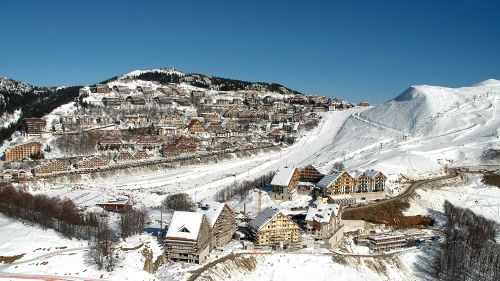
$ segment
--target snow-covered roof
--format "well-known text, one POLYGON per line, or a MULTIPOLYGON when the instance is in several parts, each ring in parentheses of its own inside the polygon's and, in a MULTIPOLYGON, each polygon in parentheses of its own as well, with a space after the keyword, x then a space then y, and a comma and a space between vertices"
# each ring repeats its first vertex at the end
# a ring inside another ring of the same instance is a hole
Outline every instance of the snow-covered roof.
POLYGON ((365 173, 366 173, 368 177, 372 178, 378 175, 380 172, 376 170, 372 169, 370 170, 366 170, 365 173))
POLYGON ((255 230, 259 230, 264 226, 271 220, 278 215, 281 211, 276 208, 271 207, 267 207, 260 213, 251 221, 249 222, 248 226, 255 230))
POLYGON ((356 179, 364 173, 363 171, 359 170, 353 170, 348 173, 352 176, 352 177, 356 179))
POLYGON ((200 203, 196 212, 206 214, 211 226, 213 227, 214 226, 217 219, 221 213, 224 208, 225 204, 211 200, 205 199, 200 203))
POLYGON ((331 174, 324 176, 317 184, 317 186, 322 187, 322 188, 327 187, 330 185, 342 175, 343 171, 338 171, 331 174))
POLYGON ((281 169, 274 175, 274 176, 271 182, 271 185, 278 186, 288 186, 296 168, 294 167, 285 167, 281 169))
POLYGON ((166 239, 174 238, 176 239, 197 240, 198 235, 203 219, 204 214, 195 212, 175 211, 174 213, 166 235, 166 239))
POLYGON ((308 209, 305 221, 316 221, 322 223, 326 223, 330 222, 331 216, 332 214, 336 216, 338 216, 340 206, 337 204, 318 204, 317 207, 311 207, 308 209))
POLYGON ((327 170, 321 167, 318 164, 312 163, 307 166, 310 166, 320 173, 320 174, 325 175, 329 174, 328 173, 327 170))

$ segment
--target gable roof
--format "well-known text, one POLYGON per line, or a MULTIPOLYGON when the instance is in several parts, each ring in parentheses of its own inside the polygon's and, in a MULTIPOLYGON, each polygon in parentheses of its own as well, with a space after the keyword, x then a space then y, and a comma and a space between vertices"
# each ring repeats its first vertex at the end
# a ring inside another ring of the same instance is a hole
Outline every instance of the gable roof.
POLYGON ((248 226, 257 231, 261 229, 264 226, 270 221, 278 215, 278 214, 282 212, 276 208, 271 207, 267 207, 260 213, 254 219, 248 223, 248 226))
POLYGON ((292 178, 296 168, 294 167, 285 167, 281 169, 274 175, 274 176, 271 182, 271 185, 280 186, 288 186, 292 178))
POLYGON ((382 172, 372 169, 370 170, 366 170, 365 173, 366 173, 368 177, 372 178, 376 176, 380 173, 382 172))
POLYGON ((318 204, 317 207, 310 207, 307 212, 306 219, 304 220, 309 222, 316 221, 320 223, 329 223, 332 215, 337 216, 338 216, 340 206, 337 204, 318 204))
POLYGON ((312 163, 308 165, 304 168, 307 168, 309 166, 316 170, 317 171, 321 174, 323 175, 327 175, 328 173, 325 169, 321 167, 318 164, 312 163))
POLYGON ((317 184, 317 186, 322 187, 322 188, 327 187, 330 185, 340 177, 344 172, 345 171, 338 171, 331 174, 324 176, 317 184))
POLYGON ((222 212, 226 204, 206 199, 201 202, 196 212, 204 214, 206 214, 212 228, 215 224, 215 223, 222 212))
POLYGON ((179 211, 175 211, 173 215, 166 235, 166 239, 172 238, 177 239, 193 240, 193 241, 197 240, 203 219, 204 214, 200 213, 192 212, 179 211))

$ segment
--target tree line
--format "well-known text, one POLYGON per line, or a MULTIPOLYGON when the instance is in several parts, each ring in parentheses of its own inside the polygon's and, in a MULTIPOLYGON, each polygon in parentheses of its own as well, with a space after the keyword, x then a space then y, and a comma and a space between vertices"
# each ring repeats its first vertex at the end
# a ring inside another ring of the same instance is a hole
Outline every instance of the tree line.
POLYGON ((218 191, 214 196, 214 200, 220 202, 224 202, 229 200, 239 195, 239 199, 242 200, 247 196, 250 191, 256 188, 263 189, 269 185, 275 173, 276 172, 270 172, 266 174, 254 179, 250 181, 244 181, 240 183, 235 181, 234 183, 225 188, 218 191))
POLYGON ((434 274, 437 279, 442 280, 458 281, 463 280, 500 280, 500 245, 495 241, 499 227, 496 222, 477 215, 469 209, 466 209, 454 206, 449 202, 445 200, 444 207, 446 216, 448 220, 447 227, 445 233, 445 241, 441 246, 435 257, 434 264, 434 274))
POLYGON ((36 117, 40 118, 49 113, 57 107, 75 100, 78 96, 80 86, 75 86, 73 87, 69 87, 57 89, 51 88, 35 88, 25 93, 0 92, 0 95, 4 95, 5 104, 0 110, 0 115, 5 112, 12 113, 17 109, 21 109, 21 115, 19 120, 6 127, 0 129, 0 143, 9 138, 17 130, 22 129, 22 119, 26 117, 36 117))
MULTIPOLYGON (((96 213, 82 213, 71 199, 62 199, 58 197, 49 197, 45 195, 33 195, 27 192, 18 190, 11 186, 0 187, 0 212, 9 217, 18 219, 25 223, 32 225, 38 225, 44 229, 52 229, 59 232, 69 238, 83 239, 88 241, 90 246, 89 256, 91 261, 100 269, 112 271, 116 265, 116 257, 115 246, 119 236, 114 229, 110 227, 109 221, 107 216, 96 213)), ((146 221, 147 212, 143 209, 137 210, 133 209, 121 214, 121 218, 119 223, 122 239, 143 231, 146 221)))

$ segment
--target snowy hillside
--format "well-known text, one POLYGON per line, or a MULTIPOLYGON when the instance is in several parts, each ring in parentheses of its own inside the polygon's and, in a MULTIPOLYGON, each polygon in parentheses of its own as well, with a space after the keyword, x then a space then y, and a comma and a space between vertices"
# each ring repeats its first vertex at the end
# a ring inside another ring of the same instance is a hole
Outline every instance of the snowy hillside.
POLYGON ((379 106, 373 108, 360 114, 360 117, 369 121, 395 129, 399 131, 413 135, 417 134, 424 135, 453 127, 463 127, 473 123, 469 120, 474 116, 473 111, 488 111, 491 104, 489 100, 499 98, 500 92, 500 81, 491 79, 469 87, 457 88, 450 88, 424 85, 412 86, 394 99, 379 106), (457 119, 451 117, 459 115, 462 117, 457 119), (462 113, 468 114, 463 117, 462 113), (453 120, 453 122, 446 122, 453 120))
POLYGON ((481 154, 487 149, 500 147, 500 120, 499 110, 500 102, 500 80, 488 80, 475 85, 456 89, 432 86, 413 86, 395 99, 362 112, 353 114, 345 123, 328 150, 318 157, 317 161, 332 164, 337 161, 344 161, 347 167, 362 167, 379 169, 388 173, 401 173, 411 176, 423 175, 430 172, 440 172, 445 165, 472 165, 484 162, 481 154))

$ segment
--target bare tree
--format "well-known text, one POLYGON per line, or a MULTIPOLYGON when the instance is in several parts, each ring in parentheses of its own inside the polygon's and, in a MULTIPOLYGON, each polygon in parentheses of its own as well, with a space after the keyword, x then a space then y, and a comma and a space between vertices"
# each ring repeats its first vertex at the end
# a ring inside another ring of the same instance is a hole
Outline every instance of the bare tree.
POLYGON ((169 195, 163 200, 162 205, 166 208, 170 210, 177 211, 194 211, 196 210, 196 206, 195 204, 189 195, 185 193, 177 193, 179 194, 175 194, 169 195))

